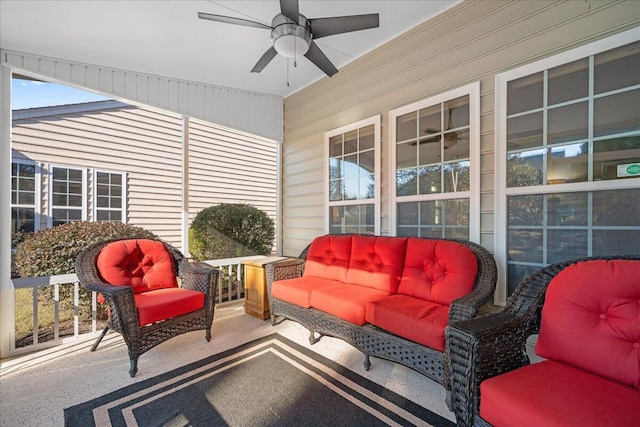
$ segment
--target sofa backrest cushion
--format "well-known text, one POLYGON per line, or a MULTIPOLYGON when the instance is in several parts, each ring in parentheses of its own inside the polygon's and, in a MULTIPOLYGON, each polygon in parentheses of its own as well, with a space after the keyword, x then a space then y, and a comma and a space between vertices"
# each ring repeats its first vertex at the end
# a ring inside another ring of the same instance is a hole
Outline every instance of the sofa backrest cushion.
POLYGON ((173 257, 163 243, 158 241, 141 239, 131 239, 113 242, 106 245, 99 253, 96 260, 96 266, 99 274, 106 283, 118 286, 131 286, 136 294, 150 290, 174 287, 178 287, 173 257))
POLYGON ((385 237, 353 235, 350 262, 346 282, 350 284, 358 285, 376 289, 391 293, 396 293, 402 271, 407 239, 399 237, 385 237))
POLYGON ((478 272, 478 261, 472 251, 466 246, 460 243, 444 240, 431 239, 409 238, 407 248, 403 271, 398 293, 449 306, 452 301, 471 292, 475 283, 478 272))
POLYGON ((640 261, 620 260, 590 260, 577 263, 565 268, 554 277, 547 287, 536 351, 541 357, 565 363, 640 390, 640 261))
POLYGON ((310 245, 305 264, 304 276, 309 276, 345 282, 348 268, 351 251, 352 239, 351 235, 326 235, 315 238, 310 245))

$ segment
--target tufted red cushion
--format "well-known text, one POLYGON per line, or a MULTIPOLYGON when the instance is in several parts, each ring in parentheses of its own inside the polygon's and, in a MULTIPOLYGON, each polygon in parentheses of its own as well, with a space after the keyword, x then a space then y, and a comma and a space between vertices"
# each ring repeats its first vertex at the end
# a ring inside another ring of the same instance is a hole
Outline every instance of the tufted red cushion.
POLYGON ((514 370, 483 381, 480 385, 480 415, 483 419, 496 427, 504 426, 535 427, 560 427, 617 426, 624 427, 637 425, 640 418, 640 394, 638 390, 558 362, 550 361, 543 361, 514 370))
POLYGON ((445 341, 445 328, 448 322, 448 306, 443 305, 404 295, 396 294, 368 304, 366 310, 366 320, 372 324, 407 339, 440 351, 444 351, 445 341))
POLYGON ((640 261, 622 260, 590 260, 569 266, 556 275, 547 288, 536 351, 541 357, 566 363, 640 390, 640 261))
POLYGON ((140 326, 143 326, 192 312, 204 308, 205 297, 205 293, 192 290, 179 288, 164 288, 141 293, 134 295, 135 303, 138 314, 140 326))
POLYGON ((468 247, 459 243, 449 241, 413 238, 409 238, 401 281, 399 286, 398 293, 449 306, 452 301, 465 295, 472 291, 478 272, 478 265, 476 257, 468 247))
POLYGON ((332 236, 328 235, 319 237, 313 240, 308 252, 305 265, 304 276, 309 276, 345 282, 351 250, 352 236, 332 236))
POLYGON ((173 258, 162 242, 152 240, 132 239, 109 243, 102 249, 97 258, 96 265, 99 273, 105 282, 118 286, 131 286, 136 294, 154 289, 178 287, 173 258))
POLYGON ((336 316, 355 324, 362 325, 366 322, 365 315, 366 307, 369 302, 376 301, 389 295, 389 293, 368 287, 364 287, 356 285, 345 285, 341 284, 313 290, 311 294, 310 304, 314 308, 336 316))
POLYGON ((273 282, 271 292, 272 296, 284 301, 297 305, 304 308, 311 308, 310 300, 312 291, 323 287, 344 284, 341 282, 321 278, 306 276, 308 277, 295 278, 275 281, 273 282))
POLYGON ((350 261, 346 279, 346 283, 368 287, 391 293, 397 292, 399 282, 406 250, 406 238, 394 237, 353 236, 350 261))

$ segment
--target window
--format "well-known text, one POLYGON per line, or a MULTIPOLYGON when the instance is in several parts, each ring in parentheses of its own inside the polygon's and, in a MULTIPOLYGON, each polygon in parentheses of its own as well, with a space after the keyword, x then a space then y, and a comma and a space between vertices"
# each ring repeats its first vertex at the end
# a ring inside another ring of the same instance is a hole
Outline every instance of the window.
POLYGON ((325 133, 326 178, 325 188, 327 212, 325 228, 328 233, 380 234, 379 216, 379 168, 380 120, 377 116, 325 133))
POLYGON ((51 166, 50 177, 50 210, 49 227, 76 221, 86 220, 86 171, 82 169, 67 167, 55 166, 51 166))
POLYGON ((40 174, 39 167, 36 163, 19 161, 14 160, 12 163, 11 176, 11 233, 17 232, 26 233, 35 231, 39 229, 38 218, 39 220, 39 195, 39 178, 40 174))
POLYGON ((391 184, 392 199, 391 216, 396 235, 438 238, 458 238, 479 242, 479 82, 394 110, 390 114, 391 136, 391 175, 394 180, 391 184))
POLYGON ((502 301, 511 294, 521 280, 544 265, 579 257, 640 253, 640 219, 637 214, 640 203, 640 76, 640 41, 632 42, 625 33, 497 76, 496 81, 498 130, 497 155, 498 175, 496 225, 496 251, 498 260, 506 270, 507 283, 502 286, 502 301))
POLYGON ((126 222, 125 174, 120 172, 112 172, 95 170, 93 179, 95 200, 94 207, 94 221, 98 222, 107 221, 126 222))

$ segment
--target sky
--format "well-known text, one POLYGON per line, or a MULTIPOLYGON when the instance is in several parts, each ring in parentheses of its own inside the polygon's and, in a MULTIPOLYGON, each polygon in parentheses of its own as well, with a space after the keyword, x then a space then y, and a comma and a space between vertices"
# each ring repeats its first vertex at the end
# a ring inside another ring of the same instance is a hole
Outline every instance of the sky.
POLYGON ((14 110, 48 106, 88 102, 111 99, 91 92, 81 90, 59 84, 37 81, 23 80, 14 78, 12 81, 12 91, 11 108, 14 110))

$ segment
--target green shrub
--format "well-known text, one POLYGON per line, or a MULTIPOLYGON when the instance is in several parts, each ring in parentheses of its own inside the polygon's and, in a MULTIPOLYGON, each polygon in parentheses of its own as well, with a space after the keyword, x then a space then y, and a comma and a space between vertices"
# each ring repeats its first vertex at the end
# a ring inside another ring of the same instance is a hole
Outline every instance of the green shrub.
POLYGON ((267 255, 271 253, 275 232, 273 220, 264 212, 255 207, 245 204, 221 204, 204 209, 197 214, 192 223, 189 230, 189 250, 193 258, 197 260, 219 259, 253 255, 267 255))

